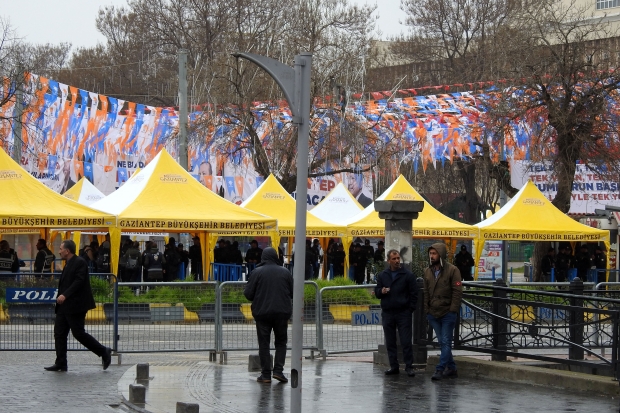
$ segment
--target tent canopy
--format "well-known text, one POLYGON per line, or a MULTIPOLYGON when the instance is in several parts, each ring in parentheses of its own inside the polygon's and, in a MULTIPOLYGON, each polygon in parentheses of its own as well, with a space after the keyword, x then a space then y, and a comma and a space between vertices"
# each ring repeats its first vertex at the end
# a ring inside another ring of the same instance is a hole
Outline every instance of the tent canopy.
POLYGON ((114 214, 118 216, 118 225, 123 231, 128 230, 166 232, 215 232, 240 231, 251 235, 266 234, 276 228, 276 219, 246 210, 228 201, 206 188, 181 167, 164 149, 143 169, 113 193, 92 205, 94 208, 114 214))
POLYGON ((101 212, 73 201, 55 192, 40 182, 8 156, 4 150, 0 150, 0 192, 6 201, 0 204, 0 228, 17 228, 30 229, 34 228, 93 229, 108 228, 116 225, 116 218, 113 214, 101 212))
MULTIPOLYGON (((442 214, 427 202, 409 183, 401 174, 396 180, 377 200, 416 200, 425 202, 423 211, 419 213, 418 219, 413 221, 412 236, 418 238, 475 238, 477 234, 477 229, 471 226, 452 219, 442 214)), ((352 237, 362 236, 367 237, 384 237, 385 220, 379 218, 378 212, 374 211, 374 202, 352 219, 347 226, 348 235, 352 237)))
MULTIPOLYGON (((282 186, 272 174, 271 174, 253 194, 241 204, 241 207, 260 213, 277 215, 278 219, 278 228, 280 236, 295 236, 295 230, 296 201, 282 186)), ((314 215, 307 213, 306 235, 310 237, 339 237, 344 235, 344 225, 332 224, 322 220, 314 215)))
MULTIPOLYGON (((574 220, 554 206, 532 182, 528 181, 515 196, 496 213, 489 218, 475 225, 479 230, 479 236, 476 242, 476 262, 479 262, 484 242, 490 240, 523 241, 603 242, 609 251, 609 231, 593 228, 582 224, 574 220)), ((476 274, 479 267, 476 266, 476 274)))
POLYGON ((105 197, 105 195, 98 189, 87 179, 83 176, 77 183, 62 195, 67 198, 77 202, 83 205, 89 206, 105 197))
POLYGON ((309 213, 329 223, 340 225, 344 222, 348 221, 361 212, 363 208, 355 198, 351 194, 341 181, 316 207, 315 206, 309 213))
POLYGON ((609 241, 609 231, 593 228, 582 224, 574 220, 555 207, 538 189, 532 182, 528 181, 514 197, 496 213, 489 218, 475 225, 479 228, 481 240, 537 241, 609 241))

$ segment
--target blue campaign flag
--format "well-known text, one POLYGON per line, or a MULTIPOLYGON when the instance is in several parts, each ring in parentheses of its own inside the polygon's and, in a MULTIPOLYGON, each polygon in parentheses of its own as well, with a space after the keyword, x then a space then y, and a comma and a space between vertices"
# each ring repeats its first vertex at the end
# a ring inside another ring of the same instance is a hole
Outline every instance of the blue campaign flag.
POLYGON ((256 178, 256 182, 257 188, 261 186, 265 179, 263 176, 257 176, 256 178))
POLYGON ((90 162, 85 162, 83 163, 84 169, 84 177, 90 181, 92 184, 94 181, 93 164, 90 162))
POLYGON ((55 155, 48 155, 48 173, 50 176, 50 177, 54 175, 56 170, 57 162, 57 156, 55 155))
POLYGON ((235 194, 236 193, 235 188, 235 178, 233 177, 225 177, 226 185, 228 194, 231 195, 235 194))
POLYGON ((122 167, 118 167, 117 170, 117 181, 120 185, 121 184, 127 181, 128 177, 128 173, 127 168, 122 167))

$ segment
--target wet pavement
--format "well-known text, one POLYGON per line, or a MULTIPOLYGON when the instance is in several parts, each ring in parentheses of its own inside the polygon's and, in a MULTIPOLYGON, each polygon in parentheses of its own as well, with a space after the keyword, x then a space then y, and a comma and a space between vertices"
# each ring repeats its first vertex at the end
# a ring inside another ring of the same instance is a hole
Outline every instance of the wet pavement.
MULTIPOLYGON (((227 365, 208 361, 208 354, 192 353, 124 354, 122 366, 116 364, 116 357, 107 371, 102 371, 99 359, 87 352, 70 352, 69 357, 70 364, 68 373, 45 372, 42 367, 53 362, 53 352, 0 352, 0 412, 73 412, 98 413, 128 410, 120 405, 122 393, 128 399, 128 384, 134 383, 136 363, 149 362, 151 379, 148 384, 146 410, 155 413, 176 412, 176 401, 199 403, 201 413, 210 412, 234 413, 243 412, 290 412, 290 385, 275 381, 270 384, 256 383, 257 372, 247 372, 248 353, 229 353, 227 365)), ((326 360, 303 360, 303 412, 381 412, 392 413, 418 411, 423 412, 581 412, 588 411, 600 413, 619 411, 619 401, 605 395, 566 391, 535 386, 462 377, 434 383, 430 379, 430 373, 419 371, 414 379, 402 374, 395 376, 384 376, 382 368, 371 363, 371 354, 366 354, 352 356, 330 357, 326 360)), ((291 367, 288 359, 286 369, 291 367)))

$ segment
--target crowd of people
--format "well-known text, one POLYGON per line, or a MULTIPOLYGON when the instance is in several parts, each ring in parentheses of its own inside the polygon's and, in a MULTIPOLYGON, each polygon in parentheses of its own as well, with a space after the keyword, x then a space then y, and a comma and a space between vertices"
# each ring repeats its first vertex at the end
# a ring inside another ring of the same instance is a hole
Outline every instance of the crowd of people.
POLYGON ((568 281, 568 274, 571 269, 576 269, 576 274, 582 281, 593 281, 599 283, 606 281, 607 257, 602 247, 597 245, 592 254, 587 244, 582 244, 573 256, 571 246, 565 245, 561 246, 557 255, 554 248, 550 247, 540 263, 542 281, 551 281, 551 273, 553 270, 556 282, 563 282, 568 281), (588 274, 591 269, 597 270, 595 279, 588 280, 588 274))

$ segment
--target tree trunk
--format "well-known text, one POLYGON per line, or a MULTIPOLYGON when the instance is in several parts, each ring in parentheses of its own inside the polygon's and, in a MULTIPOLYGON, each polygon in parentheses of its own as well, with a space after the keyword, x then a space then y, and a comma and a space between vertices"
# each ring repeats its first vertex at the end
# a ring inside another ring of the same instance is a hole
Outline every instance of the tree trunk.
POLYGON ((533 278, 534 282, 543 282, 544 280, 542 275, 541 266, 541 262, 544 257, 547 253, 548 249, 552 244, 549 242, 535 242, 534 247, 533 254, 531 259, 533 267, 534 274, 533 278))
POLYGON ((466 224, 474 224, 480 221, 478 213, 481 208, 478 195, 476 191, 476 166, 474 162, 470 162, 459 160, 457 162, 459 173, 462 179, 465 191, 465 201, 466 207, 464 213, 464 219, 466 224))

